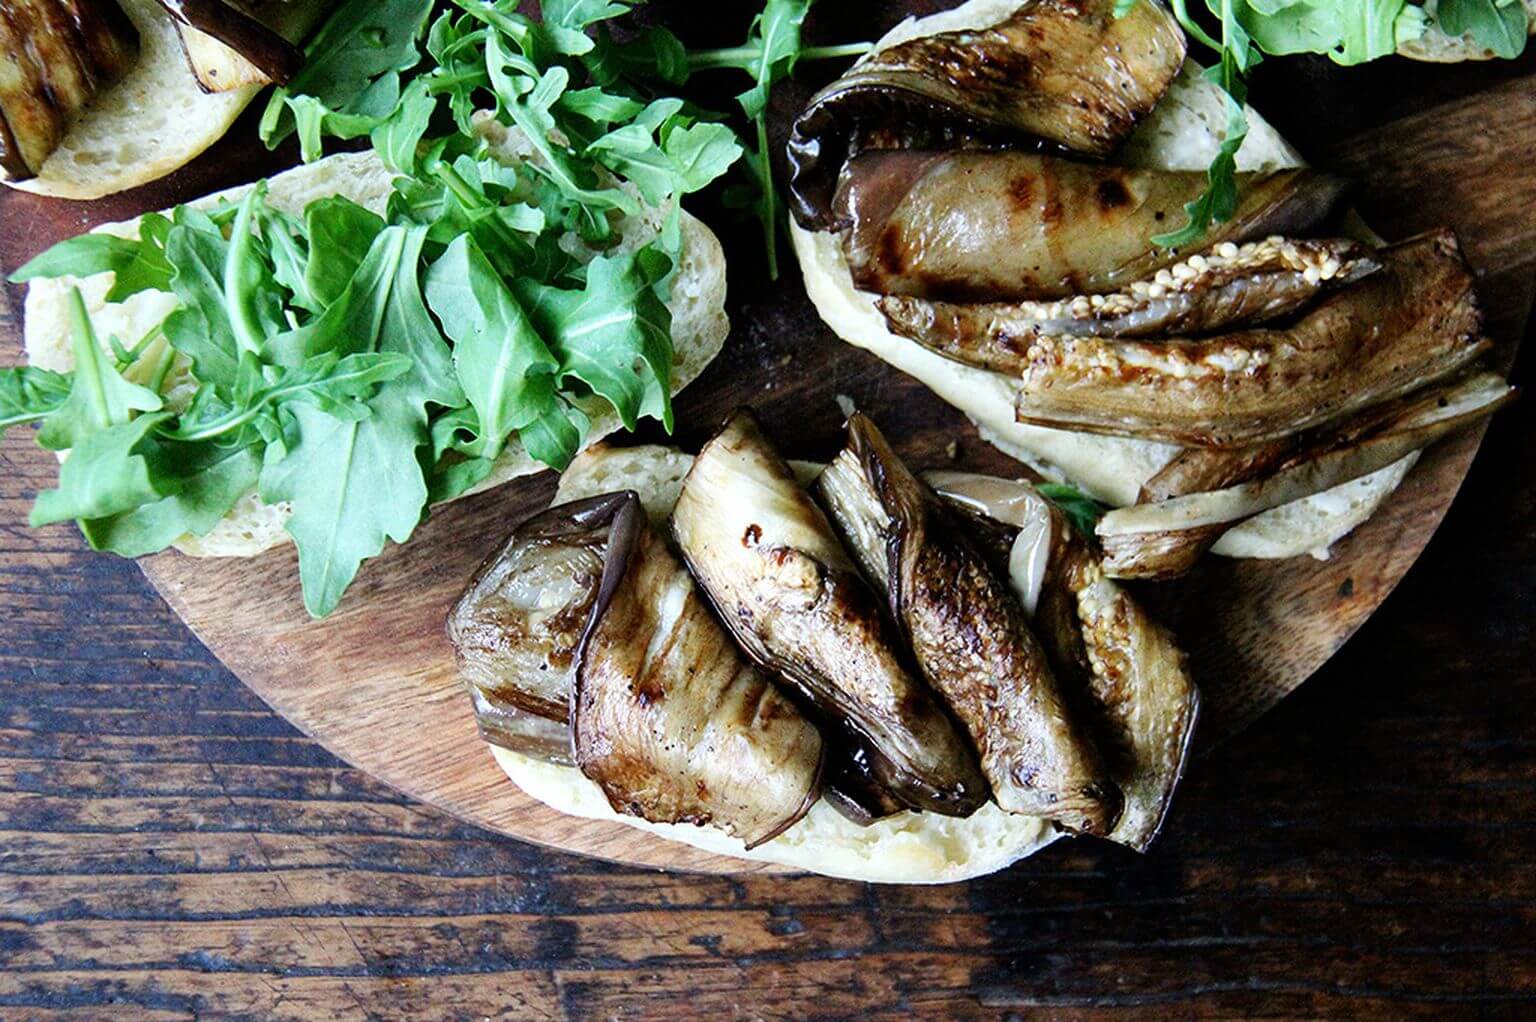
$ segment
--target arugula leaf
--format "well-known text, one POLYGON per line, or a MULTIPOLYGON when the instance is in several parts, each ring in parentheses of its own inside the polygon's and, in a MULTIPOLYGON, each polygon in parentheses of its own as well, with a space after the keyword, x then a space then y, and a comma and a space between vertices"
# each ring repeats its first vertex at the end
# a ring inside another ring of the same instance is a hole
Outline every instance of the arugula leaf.
MULTIPOLYGON (((1187 221, 1184 228, 1152 237, 1153 243, 1162 247, 1177 248, 1194 242, 1204 234, 1213 220, 1225 222, 1233 216, 1237 205, 1236 156, 1247 136, 1248 126, 1245 110, 1247 87, 1243 75, 1261 60, 1261 56, 1238 19, 1234 5, 1245 0, 1207 0, 1217 5, 1222 19, 1221 60, 1217 65, 1202 72, 1203 77, 1217 85, 1223 92, 1227 116, 1223 138, 1207 172, 1208 186, 1203 194, 1185 206, 1187 221)), ((1183 0, 1174 0, 1174 9, 1181 22, 1189 18, 1183 0)))
POLYGON ((1073 487, 1065 484, 1044 483, 1036 486, 1037 490, 1061 511, 1079 532, 1090 538, 1095 535, 1097 524, 1107 511, 1107 507, 1073 487))
POLYGON ((384 383, 366 403, 367 418, 342 420, 308 403, 290 402, 283 408, 293 436, 281 452, 269 447, 259 486, 265 502, 292 501, 294 511, 286 527, 298 545, 306 608, 318 618, 333 610, 363 561, 380 553, 386 541, 405 542, 421 519, 429 496, 419 453, 429 442, 427 404, 456 407, 465 401, 453 371, 450 353, 423 302, 418 271, 427 228, 393 227, 381 231, 348 288, 307 337, 314 354, 392 352, 408 357, 416 371, 384 383))
POLYGON ((332 352, 313 357, 300 366, 277 371, 271 384, 255 391, 242 407, 231 407, 216 403, 197 404, 184 415, 176 430, 165 435, 169 439, 192 443, 207 441, 226 435, 255 420, 269 408, 297 401, 309 403, 338 418, 366 418, 366 408, 361 406, 355 414, 345 406, 371 396, 376 384, 400 378, 413 368, 410 359, 398 353, 382 352, 361 352, 342 357, 332 352))
POLYGON ((684 103, 677 99, 655 100, 626 125, 596 139, 585 149, 602 163, 634 184, 648 204, 655 206, 702 189, 728 170, 741 156, 743 151, 730 127, 716 123, 695 123, 680 114, 684 103))
POLYGON ((755 85, 737 96, 738 103, 754 127, 755 145, 747 149, 748 171, 758 190, 753 205, 764 235, 770 278, 778 280, 777 252, 781 213, 773 183, 771 154, 766 119, 771 85, 790 75, 802 52, 801 31, 813 0, 767 0, 764 9, 753 22, 746 45, 733 51, 719 51, 706 55, 693 67, 740 67, 754 76, 755 85))
MULTIPOLYGON (((641 415, 659 419, 670 432, 674 424, 670 393, 672 348, 670 311, 656 289, 672 270, 672 261, 653 244, 631 254, 596 257, 588 267, 586 285, 579 291, 562 289, 523 279, 511 284, 539 331, 559 358, 561 384, 575 379, 612 404, 627 429, 634 429, 641 415)), ((559 435, 565 428, 553 420, 544 425, 559 435)))
POLYGON ((268 459, 260 476, 259 493, 265 502, 292 501, 293 512, 286 526, 298 546, 305 605, 312 616, 322 617, 333 611, 363 561, 379 554, 388 540, 405 543, 421 520, 428 493, 417 452, 426 440, 426 431, 408 395, 388 385, 368 403, 370 415, 362 421, 342 421, 310 405, 296 404, 287 410, 294 428, 293 441, 280 460, 268 459))
POLYGON ((556 405, 520 431, 520 439, 528 453, 536 460, 560 471, 564 470, 577 453, 590 427, 590 421, 583 411, 558 394, 556 405))
POLYGON ((11 283, 23 283, 36 279, 48 279, 66 276, 85 277, 104 272, 118 272, 127 268, 138 257, 140 242, 101 233, 87 233, 56 244, 23 265, 8 278, 11 283))
POLYGON ((71 388, 71 379, 66 375, 33 367, 0 368, 0 433, 12 426, 45 418, 57 410, 68 398, 71 388))
POLYGON ((157 412, 93 431, 79 440, 61 466, 57 488, 39 493, 29 519, 33 527, 72 520, 99 518, 126 512, 174 493, 180 482, 166 473, 158 460, 145 455, 157 453, 153 444, 145 445, 150 431, 170 417, 171 413, 157 412))
POLYGON ((309 240, 309 259, 304 278, 307 289, 321 307, 328 307, 340 298, 385 225, 381 217, 343 197, 331 196, 312 203, 305 209, 305 223, 309 240))
POLYGON ((176 452, 179 486, 174 494, 111 516, 82 520, 79 527, 93 549, 132 558, 148 555, 163 550, 185 535, 202 536, 211 531, 244 495, 256 485, 263 460, 258 447, 248 446, 231 450, 210 442, 176 452))
POLYGON ((78 288, 73 288, 70 299, 71 337, 75 365, 68 396, 46 419, 38 435, 38 444, 53 451, 77 448, 93 435, 128 423, 134 412, 157 412, 162 406, 161 398, 153 391, 125 380, 100 347, 78 288))
POLYGON ((454 343, 453 360, 460 383, 477 416, 479 443, 472 453, 480 457, 495 459, 510 434, 539 420, 555 401, 555 372, 561 367, 495 269, 469 235, 459 237, 433 266, 426 278, 426 299, 454 343))
POLYGON ((172 227, 166 242, 166 256, 175 268, 170 285, 181 306, 164 320, 164 331, 171 346, 190 360, 196 377, 201 383, 212 386, 228 399, 232 399, 238 374, 239 348, 224 302, 224 270, 230 245, 217 230, 204 230, 184 223, 172 227))
POLYGON ((374 148, 387 167, 400 174, 414 174, 417 167, 417 151, 437 108, 437 99, 430 93, 429 80, 419 77, 407 87, 390 116, 371 130, 371 140, 374 148))
POLYGON ((261 182, 249 192, 239 206, 226 252, 222 286, 223 300, 233 334, 240 350, 251 355, 260 355, 267 337, 281 330, 284 325, 281 300, 271 271, 257 237, 258 218, 256 210, 263 203, 267 183, 261 182))
POLYGON ((581 236, 587 241, 604 241, 613 233, 605 213, 609 209, 630 215, 639 211, 635 202, 618 188, 598 186, 594 173, 554 141, 561 133, 551 110, 569 85, 570 71, 559 65, 541 71, 527 57, 506 51, 499 35, 492 34, 486 40, 486 65, 497 97, 499 113, 507 122, 520 128, 535 156, 526 166, 553 182, 566 197, 578 205, 581 215, 579 224, 581 236))
POLYGON ((1193 243, 1203 236, 1212 221, 1227 221, 1233 216, 1237 205, 1236 156, 1247 136, 1248 128, 1244 105, 1246 94, 1246 84, 1232 72, 1226 60, 1222 64, 1202 72, 1203 76, 1222 86, 1227 113, 1224 135, 1218 151, 1207 172, 1207 189, 1197 198, 1184 206, 1187 224, 1179 230, 1152 236, 1153 243, 1162 247, 1177 248, 1193 243))
POLYGON ((1439 25, 1448 35, 1457 36, 1469 33, 1474 42, 1500 57, 1510 59, 1520 56, 1527 43, 1529 17, 1519 0, 1439 0, 1436 15, 1439 25))
POLYGON ((421 59, 417 44, 433 5, 433 0, 347 0, 328 18, 305 49, 305 65, 289 84, 274 90, 260 124, 260 138, 272 149, 305 122, 304 155, 306 162, 319 156, 319 136, 327 121, 358 135, 365 134, 390 115, 400 94, 399 75, 415 66, 421 59))
POLYGON ((750 119, 756 120, 766 114, 771 84, 791 75, 802 48, 801 41, 802 26, 813 0, 767 0, 765 7, 755 20, 749 36, 749 45, 756 45, 760 50, 751 70, 756 81, 753 87, 738 95, 737 99, 750 119))

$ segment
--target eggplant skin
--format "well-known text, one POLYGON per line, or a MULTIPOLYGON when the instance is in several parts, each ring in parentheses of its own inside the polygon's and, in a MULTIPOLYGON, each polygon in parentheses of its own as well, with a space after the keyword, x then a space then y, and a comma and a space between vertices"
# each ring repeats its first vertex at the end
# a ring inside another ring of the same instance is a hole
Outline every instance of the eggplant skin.
POLYGON ((0 4, 0 167, 13 181, 34 177, 62 140, 74 116, 104 88, 125 75, 138 59, 138 33, 114 0, 6 0, 0 4))
POLYGON ((819 796, 824 744, 816 727, 756 668, 744 661, 701 597, 687 571, 649 526, 637 496, 630 492, 614 517, 601 588, 579 647, 570 714, 576 765, 603 790, 614 810, 654 822, 710 825, 742 839, 749 848, 775 837, 803 817, 819 796))
POLYGON ((905 630, 924 675, 970 731, 995 800, 1004 811, 1047 818, 1072 832, 1103 835, 1113 830, 1123 801, 1092 741, 1068 709, 1038 641, 1030 631, 1022 608, 1005 580, 997 577, 960 531, 960 522, 901 462, 869 418, 856 412, 848 421, 849 444, 820 477, 818 491, 868 575, 886 588, 896 617, 905 630))
POLYGON ((946 472, 938 490, 945 501, 970 513, 986 514, 1003 531, 1017 532, 1026 504, 1043 505, 1050 518, 1050 555, 1032 624, 1069 706, 1091 731, 1113 779, 1125 797, 1124 811, 1107 839, 1144 852, 1158 833, 1186 763, 1198 722, 1200 695, 1188 671, 1186 660, 1171 633, 1156 624, 1124 589, 1104 575, 1097 552, 1055 506, 1024 482, 946 472))
POLYGON ((157 0, 160 4, 181 27, 183 49, 203 91, 215 91, 232 87, 237 83, 213 85, 193 55, 203 49, 195 35, 189 44, 188 30, 210 38, 237 54, 265 79, 263 83, 288 84, 304 65, 304 55, 300 49, 277 32, 238 6, 219 0, 157 0))
POLYGON ((1119 19, 1114 16, 1114 0, 1032 0, 993 27, 923 36, 874 53, 814 97, 793 126, 788 152, 791 170, 790 208, 803 228, 825 231, 838 225, 830 206, 836 175, 861 137, 872 132, 917 137, 930 144, 954 132, 1012 142, 1038 139, 1094 158, 1110 156, 1166 92, 1183 63, 1187 43, 1181 30, 1160 4, 1140 3, 1119 19))
POLYGON ((731 633, 754 660, 792 684, 831 734, 843 729, 857 736, 868 752, 872 775, 907 807, 954 816, 969 816, 986 801, 988 790, 969 741, 928 686, 907 667, 881 611, 881 601, 866 587, 826 518, 761 431, 752 413, 741 409, 701 450, 684 482, 671 524, 686 561, 731 633))
POLYGON ((1239 447, 1262 443, 1339 420, 1362 409, 1407 394, 1461 370, 1487 350, 1482 311, 1454 233, 1445 229, 1382 250, 1383 270, 1327 298, 1289 327, 1251 329, 1200 340, 1144 341, 1072 337, 1041 337, 1028 346, 1016 410, 1020 422, 1205 447, 1239 447))
POLYGON ((1109 579, 1086 544, 1069 538, 1047 577, 1041 602, 1057 599, 1076 612, 1082 649, 1058 652, 1058 658, 1079 657, 1088 664, 1089 707, 1097 711, 1100 741, 1125 798, 1125 810, 1110 839, 1145 852, 1159 832, 1188 759, 1199 716, 1200 694, 1189 675, 1186 657, 1170 632, 1149 618, 1123 588, 1109 579))
POLYGON ((1026 368, 1025 356, 1034 340, 1055 336, 1134 338, 1161 335, 1193 336, 1265 323, 1293 315, 1318 300, 1325 292, 1344 287, 1380 270, 1380 263, 1357 243, 1345 240, 1301 241, 1272 238, 1242 246, 1231 259, 1198 256, 1158 271, 1153 279, 1133 282, 1130 287, 1109 295, 1080 295, 1054 301, 959 304, 899 296, 882 296, 876 301, 891 330, 953 360, 984 369, 1017 374, 1026 368))
POLYGON ((454 648, 462 679, 473 695, 483 734, 499 745, 498 737, 537 729, 534 725, 523 726, 522 716, 546 719, 564 729, 569 719, 569 703, 578 646, 598 597, 614 520, 627 502, 627 494, 610 494, 554 507, 523 522, 478 570, 448 616, 447 635, 454 648))
POLYGON ((1204 193, 1205 173, 1095 165, 1022 151, 866 151, 848 162, 835 197, 844 251, 856 287, 867 292, 949 302, 1045 301, 1116 291, 1217 246, 1309 232, 1332 216, 1347 188, 1344 180, 1304 169, 1238 175, 1240 200, 1232 218, 1209 228, 1197 248, 1164 249, 1151 240, 1177 222, 1185 205, 1204 193))
POLYGON ((1410 397, 1378 405, 1336 427, 1298 435, 1296 447, 1271 467, 1260 470, 1258 460, 1243 459, 1254 468, 1255 478, 1237 484, 1112 511, 1099 521, 1097 532, 1104 554, 1101 567, 1115 578, 1168 579, 1184 573, 1220 536, 1234 525, 1271 508, 1305 498, 1378 471, 1444 437, 1486 418, 1513 400, 1517 392, 1496 372, 1474 372, 1452 383, 1419 391, 1410 397))

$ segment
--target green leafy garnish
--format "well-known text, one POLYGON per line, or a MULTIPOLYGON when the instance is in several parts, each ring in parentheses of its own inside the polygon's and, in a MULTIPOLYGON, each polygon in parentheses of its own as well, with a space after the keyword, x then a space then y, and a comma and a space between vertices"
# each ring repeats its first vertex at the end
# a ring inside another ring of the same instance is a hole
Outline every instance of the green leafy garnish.
POLYGON ((512 444, 551 467, 563 468, 586 441, 592 416, 610 409, 628 429, 648 418, 673 428, 671 288, 683 254, 681 200, 721 180, 748 152, 762 192, 754 200, 771 247, 778 221, 763 126, 771 87, 805 57, 799 30, 811 0, 769 0, 745 47, 692 56, 667 29, 614 26, 639 0, 544 0, 541 19, 524 14, 515 0, 346 0, 314 36, 304 70, 269 100, 260 131, 270 146, 295 133, 306 161, 321 155, 327 138, 368 138, 394 178, 387 204, 369 210, 341 196, 319 199, 300 210, 274 208, 261 182, 239 199, 142 217, 136 238, 94 233, 59 245, 24 265, 15 280, 113 274, 109 303, 151 290, 174 298, 174 309, 142 338, 97 337, 78 291, 72 295, 74 371, 0 370, 0 427, 40 421, 39 443, 69 453, 55 489, 39 495, 32 518, 38 524, 75 519, 93 547, 135 557, 210 531, 249 493, 292 506, 286 527, 297 544, 305 605, 317 617, 333 611, 365 560, 410 537, 434 501, 450 499, 489 479, 512 444), (744 69, 752 79, 739 104, 756 140, 744 144, 729 118, 668 93, 697 67, 744 69), (514 166, 497 157, 502 145, 524 154, 514 166))
POLYGON ((1070 485, 1053 483, 1041 483, 1036 486, 1037 491, 1059 509, 1076 529, 1085 536, 1092 537, 1100 520, 1108 511, 1106 506, 1070 485))
MULTIPOLYGON (((1169 0, 1173 14, 1192 39, 1216 53, 1218 61, 1203 74, 1223 91, 1227 109, 1223 140, 1210 165, 1206 192, 1185 207, 1187 225, 1153 239, 1159 246, 1179 248, 1201 238, 1211 223, 1229 220, 1237 207, 1236 154, 1247 134, 1245 74, 1265 55, 1322 54, 1342 65, 1356 65, 1396 53, 1401 43, 1419 38, 1431 25, 1454 37, 1469 33, 1475 42, 1499 57, 1513 58, 1524 52, 1530 21, 1521 0, 1441 0, 1432 16, 1410 0, 1206 0, 1206 6, 1221 28, 1214 38, 1189 11, 1187 0, 1169 0)), ((1125 16, 1140 0, 1116 0, 1115 16, 1125 16)))
POLYGON ((778 279, 777 239, 782 228, 782 212, 774 186, 767 120, 771 88, 775 83, 790 76, 800 59, 844 58, 862 55, 872 48, 867 44, 806 49, 802 44, 802 26, 814 0, 769 0, 753 23, 747 42, 741 47, 690 54, 689 62, 691 69, 734 68, 748 72, 754 78, 754 85, 737 96, 739 105, 754 129, 747 144, 747 165, 752 185, 743 204, 754 210, 763 231, 770 278, 778 279))

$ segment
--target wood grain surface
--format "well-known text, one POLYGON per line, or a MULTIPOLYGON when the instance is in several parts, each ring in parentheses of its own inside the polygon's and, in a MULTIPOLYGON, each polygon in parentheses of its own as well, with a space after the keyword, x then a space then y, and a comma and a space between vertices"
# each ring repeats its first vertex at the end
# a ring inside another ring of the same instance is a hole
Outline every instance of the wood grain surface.
MULTIPOLYGON (((1404 586, 1299 696, 1195 768, 1162 841, 1147 858, 1088 843, 1063 844, 997 877, 941 889, 878 888, 803 877, 664 875, 558 854, 499 838, 411 801, 332 758, 269 711, 186 632, 130 565, 88 554, 70 529, 25 530, 25 508, 53 469, 17 434, 0 446, 0 585, 6 608, 0 632, 0 1018, 648 1018, 1167 1017, 1525 1018, 1536 1001, 1536 956, 1530 939, 1536 835, 1536 743, 1532 743, 1536 478, 1529 403, 1497 421, 1461 501, 1404 586)), ((1467 239, 1506 337, 1530 296, 1536 167, 1510 139, 1536 141, 1536 62, 1516 66, 1440 69, 1399 66, 1333 75, 1307 64, 1266 71, 1254 95, 1313 158, 1374 182, 1361 199, 1368 217, 1395 233, 1438 222, 1495 226, 1492 234, 1467 239)), ((774 396, 813 329, 781 298, 737 286, 735 347, 764 371, 741 391, 774 396)), ((867 360, 849 359, 839 383, 880 415, 907 414, 909 398, 867 360)), ((225 163, 191 169, 175 183, 187 197, 238 179, 225 163)), ((836 410, 809 407, 798 423, 807 435, 831 439, 836 410)), ((35 230, 0 205, 0 231, 35 230)), ((968 432, 958 436, 963 457, 986 456, 968 432)), ((739 280, 753 273, 750 246, 739 245, 739 280)))

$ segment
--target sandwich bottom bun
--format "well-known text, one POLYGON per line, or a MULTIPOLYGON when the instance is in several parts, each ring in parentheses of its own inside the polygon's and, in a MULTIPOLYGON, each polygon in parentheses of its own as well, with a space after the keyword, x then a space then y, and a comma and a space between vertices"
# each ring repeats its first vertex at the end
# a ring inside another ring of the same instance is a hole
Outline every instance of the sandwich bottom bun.
MULTIPOLYGON (((983 439, 1052 480, 1069 482, 1115 507, 1135 503, 1141 486, 1173 458, 1179 448, 1164 443, 1086 434, 1019 423, 1014 414, 1020 383, 1006 375, 963 365, 893 333, 870 295, 855 289, 837 234, 807 231, 791 221, 791 235, 808 294, 823 321, 845 341, 865 349, 919 381, 972 419, 983 439)), ((1411 456, 1374 474, 1255 517, 1227 532, 1213 550, 1229 557, 1285 558, 1308 554, 1325 559, 1331 546, 1368 518, 1400 483, 1414 460, 1411 456)), ((1177 170, 1205 169, 1220 145, 1224 120, 1222 95, 1188 63, 1165 97, 1127 144, 1122 157, 1134 165, 1177 170)), ((1302 164, 1299 156, 1266 121, 1249 109, 1250 134, 1237 157, 1239 170, 1265 170, 1302 164)), ((906 22, 894 32, 912 33, 906 22)))
MULTIPOLYGON (((1493 59, 1498 55, 1476 43, 1470 32, 1457 36, 1451 36, 1437 26, 1432 26, 1417 38, 1398 43, 1397 52, 1401 55, 1419 60, 1443 63, 1493 59)), ((1527 17, 1529 34, 1536 37, 1536 0, 1510 0, 1522 4, 1527 17)), ((1422 6, 1427 16, 1432 16, 1438 12, 1439 0, 1424 0, 1422 6)))
POLYGON ((258 85, 213 94, 203 93, 185 59, 176 24, 156 0, 120 0, 122 8, 140 33, 140 59, 122 80, 104 89, 73 123, 59 148, 50 155, 35 178, 7 184, 36 194, 78 200, 96 199, 161 178, 191 161, 223 136, 262 88, 258 85))
MULTIPOLYGON (((512 781, 529 796, 564 814, 618 823, 713 853, 780 865, 839 878, 872 882, 926 884, 955 882, 995 872, 1049 844, 1060 835, 1038 818, 1008 815, 990 802, 966 820, 909 811, 862 828, 845 818, 823 800, 816 803, 806 817, 778 837, 749 851, 741 842, 713 828, 679 824, 656 824, 614 812, 599 788, 574 767, 556 765, 491 746, 497 762, 512 781)), ((671 512, 693 457, 663 446, 616 449, 598 446, 578 457, 563 477, 555 501, 559 503, 623 489, 635 490, 653 518, 660 522, 671 512)), ((815 466, 797 466, 803 476, 815 475, 815 466)))
MULTIPOLYGON (((25 300, 24 335, 27 358, 32 365, 60 372, 73 369, 67 300, 72 287, 78 286, 103 345, 114 335, 130 344, 149 334, 177 305, 173 296, 157 291, 142 292, 121 303, 106 302, 114 274, 104 273, 81 279, 66 277, 32 281, 25 300)), ((724 253, 717 238, 700 220, 682 213, 682 252, 667 303, 673 318, 673 393, 691 383, 721 350, 730 326, 725 310, 726 270, 724 253)), ((296 215, 315 199, 340 195, 382 215, 391 191, 391 173, 372 152, 335 155, 269 178, 268 204, 274 208, 296 215)), ((248 557, 291 541, 284 527, 292 511, 288 504, 264 504, 254 491, 245 495, 212 531, 201 537, 185 536, 174 545, 185 554, 202 557, 248 557)), ((508 443, 491 474, 472 492, 479 492, 545 470, 515 439, 508 443)), ((649 208, 619 224, 620 250, 631 250, 657 238, 668 211, 649 208)), ((528 155, 520 135, 484 118, 480 129, 499 158, 514 163, 528 155)), ((591 399, 580 403, 592 422, 586 441, 589 445, 622 427, 618 416, 605 401, 591 399)), ((198 387, 184 363, 177 364, 165 398, 170 408, 184 408, 198 387)), ((253 186, 245 185, 198 200, 190 205, 209 209, 226 200, 239 201, 253 186)), ((137 220, 103 225, 96 231, 136 238, 137 220)))

